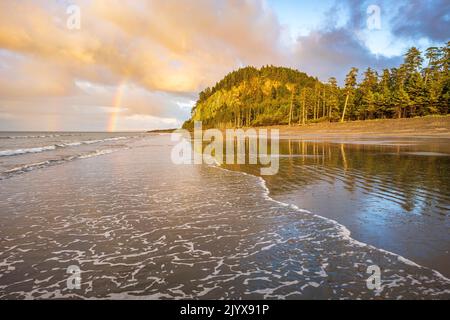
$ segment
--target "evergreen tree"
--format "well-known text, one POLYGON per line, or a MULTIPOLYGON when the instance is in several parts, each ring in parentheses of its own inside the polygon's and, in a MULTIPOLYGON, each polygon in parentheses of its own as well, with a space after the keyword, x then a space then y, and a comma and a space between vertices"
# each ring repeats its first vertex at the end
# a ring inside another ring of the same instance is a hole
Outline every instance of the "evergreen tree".
POLYGON ((326 103, 328 107, 328 118, 330 122, 339 119, 339 89, 337 85, 337 81, 335 77, 331 77, 328 82, 327 89, 328 87, 327 96, 327 103, 326 103))
POLYGON ((265 66, 260 69, 251 66, 231 72, 212 87, 208 87, 199 93, 198 99, 191 112, 191 119, 184 124, 183 128, 193 128, 194 121, 201 119, 206 127, 234 127, 283 124, 293 124, 296 120, 300 124, 306 124, 311 121, 343 121, 347 119, 399 118, 449 113, 450 97, 450 41, 443 46, 427 48, 423 58, 420 51, 414 47, 405 52, 403 64, 396 68, 383 70, 381 77, 371 68, 367 68, 360 84, 357 84, 358 69, 352 68, 346 77, 344 88, 339 88, 335 78, 331 77, 326 84, 299 71, 283 67, 265 66))
POLYGON ((358 72, 358 69, 353 67, 349 73, 347 74, 345 82, 345 92, 346 96, 345 100, 344 107, 341 119, 341 122, 344 122, 347 109, 352 102, 352 97, 353 97, 356 84, 356 80, 358 72))
POLYGON ((405 116, 414 116, 417 114, 425 114, 426 112, 423 107, 424 107, 424 85, 421 73, 421 68, 423 61, 420 51, 416 48, 412 46, 405 55, 404 63, 402 66, 402 72, 404 69, 404 89, 408 96, 408 100, 409 112, 405 108, 404 112, 405 116))
POLYGON ((362 95, 361 102, 361 108, 359 108, 359 112, 360 119, 373 118, 376 111, 375 93, 377 89, 378 79, 377 73, 368 67, 364 74, 364 79, 360 85, 361 97, 362 95))
POLYGON ((389 69, 384 69, 382 74, 377 93, 376 92, 375 97, 377 108, 378 117, 380 118, 391 117, 392 115, 390 111, 391 107, 392 100, 391 85, 391 75, 389 69))
POLYGON ((391 98, 393 108, 395 112, 397 118, 402 118, 405 114, 406 107, 410 105, 410 99, 408 94, 405 89, 405 85, 407 73, 407 70, 403 64, 399 69, 393 68, 391 71, 393 85, 392 100, 391 98))

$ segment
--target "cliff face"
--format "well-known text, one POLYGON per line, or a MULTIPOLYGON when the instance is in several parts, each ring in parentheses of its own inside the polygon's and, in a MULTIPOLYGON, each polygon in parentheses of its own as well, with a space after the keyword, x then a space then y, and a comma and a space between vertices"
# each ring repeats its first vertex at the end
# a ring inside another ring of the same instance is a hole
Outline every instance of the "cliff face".
POLYGON ((199 94, 199 98, 192 110, 192 117, 182 126, 187 129, 192 129, 194 121, 202 121, 204 127, 213 127, 220 128, 279 124, 288 123, 290 118, 294 122, 294 118, 298 119, 301 103, 300 98, 302 90, 308 89, 313 93, 315 86, 320 85, 318 80, 298 71, 287 68, 269 66, 258 69, 251 67, 240 69, 229 74, 212 88, 207 88, 199 94))

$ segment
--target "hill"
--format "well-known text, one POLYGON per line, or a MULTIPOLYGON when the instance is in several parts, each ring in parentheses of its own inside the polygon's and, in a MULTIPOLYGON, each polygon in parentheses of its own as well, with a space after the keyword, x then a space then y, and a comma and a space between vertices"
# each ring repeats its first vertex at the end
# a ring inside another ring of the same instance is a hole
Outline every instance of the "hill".
POLYGON ((203 121, 204 127, 217 127, 221 128, 228 127, 254 126, 280 124, 287 124, 289 120, 288 114, 290 109, 298 109, 300 105, 299 97, 301 88, 313 91, 320 82, 316 79, 296 70, 280 67, 267 66, 260 69, 252 67, 246 67, 230 73, 212 88, 207 88, 199 94, 199 98, 193 110, 191 119, 186 122, 183 127, 191 129, 194 121, 203 121))
POLYGON ((398 68, 384 69, 381 74, 369 67, 361 75, 358 83, 359 70, 353 67, 347 74, 343 88, 339 87, 335 78, 331 77, 326 84, 300 71, 284 67, 266 66, 259 69, 252 67, 245 67, 230 73, 211 88, 207 88, 199 94, 199 98, 191 112, 191 118, 183 124, 183 128, 192 129, 195 121, 202 121, 205 128, 214 127, 218 128, 302 124, 321 122, 343 122, 347 120, 362 120, 404 118, 411 118, 432 115, 445 115, 450 113, 450 41, 442 47, 429 47, 424 54, 414 47, 408 50, 404 56, 404 62, 398 68))

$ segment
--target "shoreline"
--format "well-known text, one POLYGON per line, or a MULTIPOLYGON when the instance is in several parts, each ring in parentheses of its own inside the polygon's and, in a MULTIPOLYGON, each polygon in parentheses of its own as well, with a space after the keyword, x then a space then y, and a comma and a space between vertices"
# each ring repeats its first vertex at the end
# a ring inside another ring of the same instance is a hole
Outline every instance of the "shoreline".
MULTIPOLYGON (((424 196, 421 192, 402 189, 403 183, 419 186, 419 190, 426 189, 425 181, 413 183, 414 179, 402 172, 404 166, 382 165, 391 161, 404 165, 408 172, 426 172, 427 161, 432 161, 437 171, 444 169, 450 152, 448 146, 448 139, 441 136, 416 138, 406 135, 407 143, 397 139, 368 136, 364 139, 352 139, 348 136, 321 136, 317 139, 309 138, 283 137, 280 133, 280 143, 289 144, 289 150, 285 144, 284 152, 294 155, 280 163, 280 178, 261 177, 267 184, 272 199, 310 212, 316 215, 336 222, 347 229, 351 234, 352 239, 400 256, 439 273, 448 280, 449 276, 448 252, 445 247, 445 236, 428 236, 442 229, 437 227, 436 219, 424 217, 420 219, 425 225, 419 227, 412 215, 419 214, 413 207, 408 212, 404 207, 408 202, 414 202, 414 206, 420 208, 415 201, 424 196), (323 160, 315 162, 306 158, 296 158, 295 154, 303 150, 309 155, 316 150, 323 160), (386 196, 382 193, 387 187, 395 189, 393 196, 386 196), (411 248, 409 242, 416 242, 422 249, 411 248), (306 169, 302 170, 298 169, 302 164, 306 164, 306 169), (427 248, 428 254, 424 256, 422 248, 427 248), (314 175, 314 183, 308 180, 314 175), (314 169, 308 169, 309 165, 314 165, 314 169), (396 156, 390 158, 390 151, 396 156), (438 240, 440 245, 432 244, 438 240), (368 167, 361 163, 369 163, 368 167), (420 237, 414 236, 421 232, 420 237), (353 184, 353 189, 347 188, 353 184), (326 147, 320 148, 323 143, 326 147), (366 155, 363 159, 360 154, 366 155)), ((234 170, 258 176, 252 169, 238 168, 234 170)))
POLYGON ((270 189, 267 186, 266 180, 262 177, 242 171, 235 171, 219 166, 213 166, 216 168, 231 172, 235 172, 258 179, 261 186, 264 190, 264 196, 267 200, 278 204, 284 207, 289 207, 296 211, 309 214, 320 219, 330 222, 336 226, 339 235, 353 244, 362 247, 367 247, 379 251, 397 258, 400 261, 411 266, 414 266, 419 268, 431 270, 435 275, 445 281, 450 282, 450 278, 449 278, 438 270, 433 267, 420 264, 402 255, 374 245, 354 238, 350 229, 345 225, 331 218, 317 214, 308 210, 300 208, 296 204, 282 201, 272 197, 270 189))
POLYGON ((324 139, 329 138, 343 137, 348 138, 380 138, 384 137, 395 138, 439 138, 450 139, 450 115, 438 117, 436 116, 428 117, 396 119, 366 120, 346 122, 342 123, 334 122, 308 124, 304 126, 300 126, 297 124, 292 126, 284 125, 261 127, 255 129, 280 129, 280 139, 311 137, 324 139))
MULTIPOLYGON (((253 129, 257 130, 266 129, 271 130, 278 129, 280 134, 279 139, 297 139, 312 138, 322 140, 341 138, 347 139, 352 138, 370 139, 374 138, 378 139, 383 138, 413 138, 417 139, 426 138, 431 138, 450 139, 450 115, 445 115, 441 116, 429 116, 413 118, 361 120, 344 122, 325 122, 311 123, 304 125, 295 124, 291 125, 256 126, 236 128, 203 128, 203 130, 212 129, 218 129, 224 132, 229 129, 234 130, 240 129, 244 130, 253 129)), ((191 134, 195 130, 178 128, 180 129, 157 130, 147 131, 146 134, 163 133, 171 133, 177 130, 188 130, 191 134)))
MULTIPOLYGON (((448 298, 449 279, 439 269, 431 268, 405 256, 354 238, 347 226, 333 219, 278 199, 264 179, 241 171, 232 170, 233 174, 223 173, 223 168, 199 170, 195 166, 177 167, 168 160, 172 143, 169 136, 162 136, 144 143, 140 141, 123 152, 92 158, 85 163, 80 161, 35 172, 26 179, 7 180, 2 186, 12 195, 18 194, 19 198, 3 204, 3 212, 28 212, 31 192, 18 193, 17 190, 44 190, 33 201, 42 208, 40 221, 33 221, 34 209, 27 215, 9 215, 8 225, 26 228, 33 225, 32 235, 44 234, 52 240, 47 251, 38 251, 42 261, 57 261, 61 254, 83 261, 82 267, 93 280, 94 291, 81 291, 77 297, 89 299, 93 296, 106 299, 135 294, 157 298, 284 298, 289 297, 335 299, 352 297, 371 300, 375 294, 366 288, 366 267, 378 264, 383 271, 383 289, 377 296, 385 299, 404 298, 448 298), (150 291, 142 288, 148 276, 144 269, 150 260, 162 269, 155 277, 170 281, 157 283, 150 291), (114 280, 118 269, 136 273, 138 281, 122 289, 114 280), (244 273, 247 279, 259 281, 261 269, 271 278, 250 292, 237 276, 244 273), (197 290, 186 289, 179 294, 173 292, 186 277, 194 283, 199 282, 197 290), (169 253, 169 260, 161 260, 161 254, 173 249, 173 240, 178 240, 179 233, 190 247, 179 246, 169 253), (216 292, 211 290, 208 276, 215 273, 225 281, 215 283, 216 292), (296 275, 291 285, 285 285, 285 272, 296 275), (122 250, 117 251, 117 245, 130 238, 130 233, 136 240, 130 241, 122 250), (102 254, 110 257, 107 266, 98 262, 102 254), (87 187, 94 190, 87 199, 80 198, 87 187), (236 277, 224 266, 224 262, 235 266, 236 277), (246 256, 236 255, 235 247, 242 246, 246 256), (100 272, 111 280, 95 279, 95 272, 100 272), (53 210, 55 202, 48 203, 48 193, 62 210, 53 210), (95 243, 94 247, 80 247, 79 242, 95 243), (120 187, 114 191, 118 196, 110 196, 112 185, 120 187), (143 176, 151 177, 153 184, 149 187, 143 176), (149 243, 157 243, 157 251, 147 247, 149 243), (137 256, 129 253, 138 250, 144 253, 137 256), (175 210, 170 210, 170 203, 176 203, 175 210), (87 223, 79 223, 80 219, 89 219, 87 223), (261 268, 253 273, 255 264, 261 268), (169 276, 178 270, 176 278, 169 276), (59 248, 62 244, 65 250, 63 254, 59 248), (274 263, 271 257, 279 257, 274 263), (241 175, 250 175, 250 180, 241 175), (399 284, 391 288, 390 283, 399 284), (209 211, 205 214, 205 205, 209 211), (97 211, 91 212, 93 206, 97 211)), ((32 264, 37 248, 29 243, 30 237, 22 238, 19 228, 12 239, 19 250, 8 265, 15 268, 7 277, 3 299, 14 295, 25 298, 70 298, 70 292, 54 291, 54 283, 66 275, 64 269, 53 277, 51 265, 39 264, 38 269, 40 282, 35 289, 16 291, 16 279, 27 279, 34 274, 19 274, 32 264)))

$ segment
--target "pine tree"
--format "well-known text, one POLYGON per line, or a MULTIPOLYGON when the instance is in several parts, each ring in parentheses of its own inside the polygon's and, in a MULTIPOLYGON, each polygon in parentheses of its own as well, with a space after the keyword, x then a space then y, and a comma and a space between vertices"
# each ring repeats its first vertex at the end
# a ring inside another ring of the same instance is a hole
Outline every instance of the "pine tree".
POLYGON ((182 127, 192 128, 194 121, 203 120, 205 126, 249 126, 281 124, 293 124, 297 119, 299 124, 307 124, 309 119, 317 120, 342 121, 349 119, 397 118, 449 113, 450 99, 450 41, 442 47, 432 47, 427 49, 423 58, 419 49, 413 47, 404 54, 404 63, 397 68, 384 69, 380 78, 372 68, 366 68, 362 82, 357 86, 358 69, 354 68, 347 74, 344 88, 339 88, 335 78, 330 78, 327 84, 296 70, 281 67, 267 66, 261 68, 247 67, 231 72, 211 88, 207 87, 200 93, 191 113, 191 118, 182 127))
POLYGON ((334 77, 329 78, 329 79, 327 87, 328 87, 327 99, 328 113, 328 118, 330 122, 334 120, 339 118, 339 89, 337 85, 337 81, 335 77, 334 77))
POLYGON ((361 100, 362 108, 359 108, 359 114, 360 118, 365 119, 368 117, 370 120, 376 112, 375 97, 375 93, 377 89, 378 79, 377 73, 368 67, 364 74, 364 79, 360 85, 359 89, 361 92, 361 100))
POLYGON ((405 86, 407 71, 404 65, 397 69, 393 68, 391 72, 393 84, 392 101, 393 108, 395 112, 397 118, 402 118, 406 113, 406 107, 410 105, 410 99, 408 94, 405 90, 405 86))
POLYGON ((415 116, 416 113, 424 115, 426 112, 424 109, 424 86, 421 71, 423 60, 421 53, 416 47, 411 47, 404 56, 405 57, 404 62, 402 69, 405 73, 404 89, 408 95, 408 106, 410 107, 408 115, 406 108, 404 111, 406 116, 415 116))
POLYGON ((348 105, 352 103, 351 100, 352 96, 353 96, 356 84, 356 80, 358 72, 357 68, 353 67, 349 73, 347 74, 345 82, 345 91, 346 97, 344 105, 344 107, 342 115, 341 122, 344 122, 347 109, 348 105))
POLYGON ((450 63, 450 40, 446 45, 440 49, 441 53, 441 58, 439 63, 441 70, 441 89, 439 93, 439 108, 443 114, 448 114, 450 111, 449 107, 450 105, 450 73, 449 69, 450 63))
POLYGON ((375 98, 376 102, 378 115, 380 118, 391 117, 391 112, 390 114, 392 96, 391 89, 391 75, 389 69, 384 69, 381 78, 375 98))

